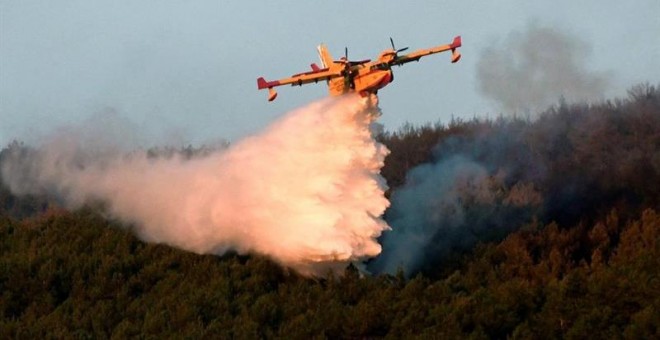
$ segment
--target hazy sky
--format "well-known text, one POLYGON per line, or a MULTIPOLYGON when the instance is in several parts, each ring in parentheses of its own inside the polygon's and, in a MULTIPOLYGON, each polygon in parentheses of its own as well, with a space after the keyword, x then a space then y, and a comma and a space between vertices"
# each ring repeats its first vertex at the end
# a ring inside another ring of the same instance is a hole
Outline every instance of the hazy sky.
POLYGON ((481 51, 532 24, 555 28, 578 38, 590 47, 587 64, 594 72, 611 72, 611 84, 604 96, 623 95, 631 85, 645 81, 658 84, 660 76, 660 0, 620 1, 388 1, 116 1, 8 1, 0 0, 0 146, 14 139, 31 141, 57 127, 87 121, 104 113, 113 112, 151 143, 196 144, 222 138, 232 140, 259 130, 286 112, 328 94, 324 84, 280 88, 278 99, 272 103, 266 102, 266 92, 256 90, 256 77, 276 79, 308 70, 310 62, 318 62, 315 46, 324 41, 337 58, 348 45, 350 59, 375 58, 381 50, 389 47, 389 36, 393 37, 398 47, 423 48, 450 42, 455 35, 463 36, 462 60, 457 64, 449 64, 449 54, 431 56, 395 70, 395 82, 379 92, 383 115, 379 121, 388 129, 396 129, 407 121, 417 124, 449 120, 451 116, 470 117, 498 114, 498 107, 479 93, 475 67, 481 51))

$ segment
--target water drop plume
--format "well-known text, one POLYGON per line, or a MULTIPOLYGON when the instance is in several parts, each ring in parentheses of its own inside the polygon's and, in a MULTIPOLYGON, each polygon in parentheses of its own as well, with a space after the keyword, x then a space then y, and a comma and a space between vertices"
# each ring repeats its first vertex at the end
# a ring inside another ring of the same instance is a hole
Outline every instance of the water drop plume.
POLYGON ((349 262, 361 261, 380 254, 381 248, 376 239, 389 226, 380 218, 390 202, 384 197, 385 182, 379 173, 388 150, 373 138, 371 130, 380 110, 367 98, 349 95, 318 101, 289 113, 259 134, 244 139, 223 150, 216 150, 202 157, 153 157, 143 150, 127 152, 116 145, 94 143, 92 148, 81 136, 86 126, 71 128, 49 137, 30 152, 14 153, 2 166, 2 176, 14 193, 50 193, 62 198, 69 207, 76 208, 91 202, 102 202, 107 214, 128 223, 143 240, 167 244, 198 253, 222 254, 228 251, 263 254, 306 275, 324 275, 330 270, 340 270, 349 262))

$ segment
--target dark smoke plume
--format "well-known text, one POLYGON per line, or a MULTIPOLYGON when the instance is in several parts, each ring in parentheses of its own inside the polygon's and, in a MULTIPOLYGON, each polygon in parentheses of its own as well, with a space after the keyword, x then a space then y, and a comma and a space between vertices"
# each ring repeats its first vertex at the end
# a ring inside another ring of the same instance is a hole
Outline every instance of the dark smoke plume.
POLYGON ((468 249, 478 241, 496 239, 516 229, 521 222, 529 221, 542 204, 542 198, 532 180, 545 170, 535 165, 532 155, 522 147, 524 135, 521 124, 496 124, 484 123, 475 127, 475 135, 461 135, 447 138, 434 148, 433 162, 420 165, 407 173, 404 186, 394 191, 391 197, 391 206, 385 218, 393 229, 382 237, 383 253, 370 265, 372 271, 393 273, 401 267, 409 274, 416 272, 431 259, 442 259, 457 251, 468 249))

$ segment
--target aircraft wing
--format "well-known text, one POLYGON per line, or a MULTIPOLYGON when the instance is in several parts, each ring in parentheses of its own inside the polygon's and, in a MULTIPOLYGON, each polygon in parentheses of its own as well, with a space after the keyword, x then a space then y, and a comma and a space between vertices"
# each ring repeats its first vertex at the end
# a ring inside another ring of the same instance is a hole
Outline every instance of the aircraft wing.
POLYGON ((276 98, 277 94, 273 87, 281 86, 285 85, 300 86, 311 83, 316 83, 320 81, 326 81, 334 78, 343 76, 341 71, 333 70, 332 71, 328 68, 320 68, 314 64, 312 64, 313 71, 292 75, 294 76, 273 81, 267 81, 262 77, 257 79, 258 90, 269 88, 269 95, 268 100, 271 101, 276 98))
POLYGON ((400 65, 414 61, 418 61, 422 57, 433 54, 440 53, 446 51, 452 51, 452 55, 451 62, 454 63, 460 59, 461 55, 457 50, 458 47, 461 47, 461 36, 456 36, 451 44, 443 45, 435 47, 428 49, 421 49, 402 56, 398 56, 389 63, 392 65, 400 65))

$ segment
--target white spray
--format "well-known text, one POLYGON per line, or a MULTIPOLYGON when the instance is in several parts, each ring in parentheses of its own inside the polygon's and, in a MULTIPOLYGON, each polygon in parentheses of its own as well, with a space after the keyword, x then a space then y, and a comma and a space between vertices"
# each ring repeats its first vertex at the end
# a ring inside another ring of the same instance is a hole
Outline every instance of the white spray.
POLYGON ((108 146, 91 150, 74 138, 52 138, 31 156, 13 158, 2 167, 3 177, 15 193, 27 193, 48 190, 64 198, 68 205, 75 208, 91 201, 103 201, 109 214, 135 226, 136 233, 145 241, 164 243, 199 253, 221 254, 229 250, 245 253, 253 252, 268 255, 280 263, 310 275, 323 275, 330 269, 338 269, 349 262, 362 260, 378 255, 382 248, 375 239, 389 226, 380 218, 390 202, 384 197, 385 181, 379 174, 388 150, 373 139, 370 128, 379 111, 369 101, 354 95, 318 101, 288 114, 258 135, 244 139, 225 150, 214 152, 207 156, 187 160, 182 157, 151 158, 144 152, 122 153, 108 146))

